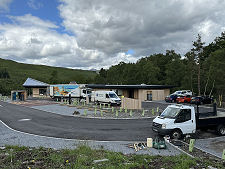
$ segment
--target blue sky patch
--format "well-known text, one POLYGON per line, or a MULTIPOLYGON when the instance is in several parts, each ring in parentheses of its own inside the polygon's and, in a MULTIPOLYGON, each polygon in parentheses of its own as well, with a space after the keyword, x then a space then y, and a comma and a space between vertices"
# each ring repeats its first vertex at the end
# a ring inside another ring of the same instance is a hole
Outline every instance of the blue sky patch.
POLYGON ((132 49, 129 49, 126 53, 126 55, 132 55, 136 52, 132 49))
POLYGON ((12 23, 12 21, 7 17, 10 16, 22 16, 28 14, 38 17, 43 20, 47 20, 51 22, 52 22, 58 26, 57 30, 56 28, 55 30, 60 33, 66 33, 70 35, 72 35, 72 33, 71 32, 67 32, 63 26, 61 25, 62 21, 62 18, 60 17, 60 13, 57 7, 59 6, 60 2, 57 0, 15 0, 10 4, 9 9, 9 11, 5 11, 4 13, 0 13, 0 23, 12 23))

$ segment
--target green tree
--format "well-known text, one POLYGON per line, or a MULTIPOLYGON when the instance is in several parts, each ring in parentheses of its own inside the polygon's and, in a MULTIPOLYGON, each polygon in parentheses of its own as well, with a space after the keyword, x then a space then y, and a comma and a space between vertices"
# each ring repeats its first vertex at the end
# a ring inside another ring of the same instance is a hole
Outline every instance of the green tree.
POLYGON ((211 86, 209 90, 209 93, 212 89, 213 90, 215 94, 220 95, 222 94, 225 95, 225 72, 225 49, 220 49, 210 54, 209 58, 205 61, 205 68, 206 66, 208 70, 207 74, 210 78, 209 79, 209 86, 211 86))
POLYGON ((192 53, 193 51, 194 59, 198 68, 198 95, 201 95, 201 66, 203 59, 204 61, 203 50, 203 45, 206 43, 202 42, 200 34, 198 34, 197 39, 197 40, 193 42, 193 48, 191 49, 192 53))

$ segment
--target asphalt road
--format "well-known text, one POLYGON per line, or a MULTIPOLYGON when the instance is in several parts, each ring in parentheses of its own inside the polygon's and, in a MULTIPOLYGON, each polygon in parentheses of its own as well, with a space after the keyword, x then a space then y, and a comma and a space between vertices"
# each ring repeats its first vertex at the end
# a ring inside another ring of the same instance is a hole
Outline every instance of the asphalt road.
POLYGON ((7 103, 3 102, 0 102, 0 118, 5 124, 14 129, 24 132, 38 135, 55 137, 60 138, 64 138, 86 140, 111 141, 146 141, 146 138, 150 137, 154 137, 156 134, 151 130, 152 123, 152 119, 126 120, 121 120, 99 119, 80 118, 74 117, 64 116, 60 115, 37 110, 30 108, 7 103))

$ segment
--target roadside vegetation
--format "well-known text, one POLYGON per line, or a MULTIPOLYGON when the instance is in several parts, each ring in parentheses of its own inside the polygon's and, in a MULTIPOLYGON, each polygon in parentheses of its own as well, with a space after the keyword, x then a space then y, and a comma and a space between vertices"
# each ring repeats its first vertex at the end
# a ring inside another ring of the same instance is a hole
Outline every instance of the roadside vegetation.
POLYGON ((87 146, 81 144, 77 149, 71 150, 66 149, 62 150, 57 150, 42 148, 37 149, 33 148, 13 146, 6 146, 5 148, 1 148, 0 151, 1 158, 0 159, 0 168, 8 169, 15 168, 19 169, 30 168, 30 169, 35 168, 75 168, 90 168, 115 169, 113 168, 122 169, 138 169, 153 168, 178 169, 201 168, 207 168, 208 166, 212 166, 218 168, 224 168, 222 161, 213 161, 209 160, 205 161, 201 159, 193 159, 185 155, 165 157, 160 156, 138 155, 124 155, 121 153, 112 152, 101 149, 99 150, 94 150, 87 146))

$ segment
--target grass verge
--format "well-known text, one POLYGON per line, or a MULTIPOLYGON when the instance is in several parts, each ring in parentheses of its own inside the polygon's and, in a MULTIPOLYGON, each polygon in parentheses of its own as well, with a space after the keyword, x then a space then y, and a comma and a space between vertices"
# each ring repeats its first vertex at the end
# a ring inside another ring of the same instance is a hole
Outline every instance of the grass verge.
POLYGON ((208 168, 208 166, 211 166, 219 168, 225 168, 224 163, 221 161, 205 161, 199 158, 193 159, 185 155, 164 157, 162 156, 138 155, 125 155, 121 153, 107 151, 102 149, 98 150, 94 150, 87 146, 81 144, 77 149, 71 150, 66 149, 60 150, 56 150, 44 148, 35 148, 12 146, 7 146, 4 148, 0 149, 0 168, 9 169, 14 168, 18 169, 33 168, 39 168, 43 169, 47 168, 78 169, 88 168, 113 169, 137 169, 153 168, 155 169, 160 168, 171 169, 169 168, 176 169, 203 168, 208 168))

